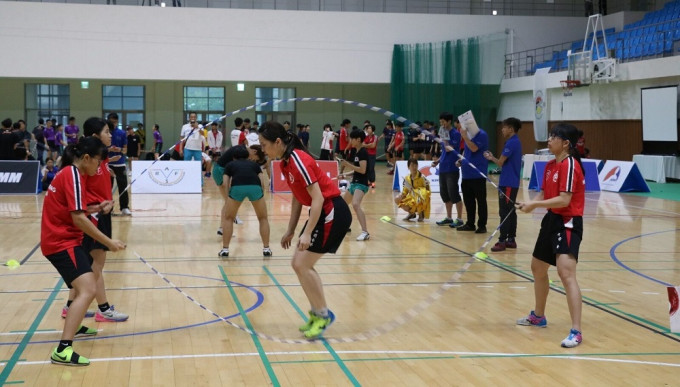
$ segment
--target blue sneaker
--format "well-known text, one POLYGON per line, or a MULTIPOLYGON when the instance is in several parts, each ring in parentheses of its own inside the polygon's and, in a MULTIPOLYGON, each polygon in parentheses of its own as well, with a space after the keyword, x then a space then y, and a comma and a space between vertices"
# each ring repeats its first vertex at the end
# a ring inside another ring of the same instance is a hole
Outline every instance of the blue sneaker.
POLYGON ((579 330, 571 329, 569 335, 561 342, 561 346, 565 348, 572 348, 578 346, 582 341, 582 334, 579 330))
POLYGON ((517 320, 517 325, 530 326, 534 326, 538 327, 543 328, 547 327, 547 320, 545 316, 540 317, 536 316, 533 309, 528 316, 517 320))

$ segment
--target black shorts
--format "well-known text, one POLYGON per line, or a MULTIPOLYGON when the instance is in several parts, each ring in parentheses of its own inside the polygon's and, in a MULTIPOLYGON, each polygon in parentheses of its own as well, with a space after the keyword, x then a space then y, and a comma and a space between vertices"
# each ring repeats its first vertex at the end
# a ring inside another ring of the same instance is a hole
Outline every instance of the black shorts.
MULTIPOLYGON (((103 234, 110 238, 112 237, 112 228, 111 213, 106 214, 96 214, 90 215, 90 219, 97 227, 103 234)), ((96 249, 101 249, 105 251, 109 251, 108 247, 95 240, 86 234, 83 239, 82 245, 86 252, 90 252, 96 249)))
POLYGON ((554 266, 556 265, 556 255, 565 254, 572 255, 578 262, 578 255, 583 233, 583 221, 582 217, 573 217, 568 221, 566 225, 563 217, 548 211, 541 222, 541 228, 533 252, 533 256, 542 261, 554 266))
POLYGON ((450 202, 455 204, 461 201, 461 198, 459 190, 459 172, 458 171, 454 172, 439 173, 440 196, 443 202, 450 202))
POLYGON ((70 290, 72 287, 72 282, 80 276, 84 274, 92 271, 91 265, 93 261, 89 253, 88 253, 80 246, 75 246, 75 247, 50 255, 46 257, 57 270, 70 290))
POLYGON ((47 140, 48 148, 52 151, 57 151, 59 148, 54 140, 47 140))
POLYGON ((398 150, 400 151, 393 151, 393 157, 402 158, 403 156, 403 150, 398 150))
MULTIPOLYGON (((307 250, 312 252, 321 254, 330 253, 335 253, 346 235, 352 221, 352 217, 348 206, 342 197, 339 196, 332 199, 332 219, 326 219, 328 215, 331 211, 322 209, 319 220, 311 234, 311 240, 309 248, 307 250)), ((300 234, 301 235, 307 226, 306 222, 300 234)))

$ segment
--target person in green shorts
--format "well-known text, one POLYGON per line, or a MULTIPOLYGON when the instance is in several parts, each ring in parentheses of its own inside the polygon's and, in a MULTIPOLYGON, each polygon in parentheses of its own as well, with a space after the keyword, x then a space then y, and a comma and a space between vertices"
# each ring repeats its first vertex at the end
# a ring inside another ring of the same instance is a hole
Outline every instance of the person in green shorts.
POLYGON ((250 152, 244 147, 232 147, 236 149, 232 153, 233 160, 227 164, 224 170, 224 187, 228 195, 223 218, 223 247, 218 254, 219 257, 229 257, 229 247, 232 236, 234 220, 241 204, 246 198, 251 201, 259 222, 259 230, 263 245, 263 257, 269 257, 273 255, 269 245, 270 227, 268 222, 266 204, 264 200, 264 179, 261 178, 262 172, 260 165, 250 159, 250 152))
POLYGON ((365 213, 361 207, 361 203, 364 196, 368 191, 368 177, 367 173, 368 157, 367 150, 362 146, 366 135, 362 130, 353 130, 350 134, 350 149, 347 158, 341 162, 341 166, 350 170, 353 172, 353 177, 349 187, 343 196, 346 203, 351 205, 356 214, 362 229, 362 231, 356 239, 358 241, 367 241, 370 237, 367 228, 365 213))

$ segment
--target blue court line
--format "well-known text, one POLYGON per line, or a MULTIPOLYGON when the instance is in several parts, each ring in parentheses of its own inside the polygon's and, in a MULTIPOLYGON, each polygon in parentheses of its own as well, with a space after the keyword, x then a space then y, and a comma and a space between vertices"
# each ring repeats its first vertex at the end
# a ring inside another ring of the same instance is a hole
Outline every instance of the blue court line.
MULTIPOLYGON (((343 361, 328 342, 325 339, 321 338, 321 341, 326 349, 327 349, 335 361, 355 387, 361 385, 351 372, 347 367, 343 361)), ((275 284, 281 292, 306 323, 307 317, 295 302, 285 290, 279 283, 273 274, 268 270, 267 266, 262 266, 264 270, 269 277, 275 284)))
POLYGON ((35 247, 20 261, 20 264, 23 265, 33 254, 39 247, 41 243, 37 243, 35 247))
MULTIPOLYGON (((273 385, 280 387, 280 384, 264 350, 259 339, 255 334, 250 334, 251 337, 254 343, 266 370, 273 385)), ((254 331, 251 323, 247 315, 244 311, 240 302, 228 279, 222 265, 218 266, 224 281, 227 285, 228 289, 247 327, 250 331, 254 331)))
MULTIPOLYGON (((222 321, 221 318, 204 322, 177 327, 155 330, 106 336, 99 336, 79 338, 77 341, 101 340, 125 337, 134 336, 139 336, 151 334, 162 333, 208 325, 222 321)), ((264 300, 264 296, 261 292, 254 288, 240 283, 234 282, 234 284, 245 288, 254 293, 257 297, 256 303, 244 311, 246 312, 250 312, 261 306, 264 300)), ((215 278, 192 275, 176 274, 173 273, 172 275, 207 279, 217 281, 224 281, 220 278, 215 278)), ((55 343, 59 340, 42 340, 40 341, 27 342, 28 345, 37 344, 55 343)), ((231 319, 240 316, 240 313, 235 313, 224 317, 224 319, 231 319)), ((16 345, 16 342, 0 342, 0 346, 7 346, 16 345)), ((155 275, 154 273, 144 272, 127 272, 130 273, 155 275)), ((50 272, 49 274, 54 274, 50 272)))
POLYGON ((660 231, 644 234, 639 235, 628 238, 614 244, 610 250, 610 256, 614 262, 618 265, 634 274, 662 285, 666 287, 671 287, 676 285, 670 284, 649 276, 629 267, 622 262, 618 259, 615 253, 616 249, 621 245, 631 240, 641 238, 647 236, 665 233, 674 232, 680 231, 680 229, 672 229, 670 230, 660 231))
POLYGON ((24 336, 0 374, 0 386, 6 383, 8 378, 14 367, 29 343, 34 333, 38 328, 45 315, 51 306, 59 292, 59 291, 64 283, 61 277, 57 282, 52 292, 44 304, 25 335, 24 336))

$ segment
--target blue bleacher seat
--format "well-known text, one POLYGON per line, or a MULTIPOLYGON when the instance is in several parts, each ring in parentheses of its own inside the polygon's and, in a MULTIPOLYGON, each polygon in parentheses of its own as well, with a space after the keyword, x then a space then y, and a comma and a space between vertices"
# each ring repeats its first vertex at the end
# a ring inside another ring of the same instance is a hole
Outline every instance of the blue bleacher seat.
POLYGON ((617 48, 615 51, 615 57, 620 60, 623 59, 623 49, 621 48, 617 48))
POLYGON ((663 51, 665 53, 672 53, 673 40, 666 40, 662 43, 664 44, 663 51))
POLYGON ((630 50, 631 52, 631 49, 627 47, 623 49, 623 59, 626 60, 630 59, 631 55, 630 50))

